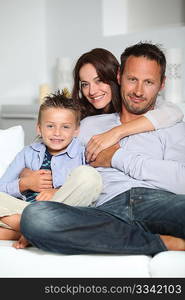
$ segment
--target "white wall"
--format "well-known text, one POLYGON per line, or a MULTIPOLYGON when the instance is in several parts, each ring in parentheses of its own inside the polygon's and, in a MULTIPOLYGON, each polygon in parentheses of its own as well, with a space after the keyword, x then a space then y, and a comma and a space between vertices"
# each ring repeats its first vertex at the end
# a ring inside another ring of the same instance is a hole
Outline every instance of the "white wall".
POLYGON ((74 61, 84 52, 88 51, 90 49, 95 47, 99 44, 102 39, 101 22, 102 22, 101 13, 101 0, 77 0, 46 0, 46 5, 47 11, 46 16, 47 24, 46 22, 47 34, 47 51, 48 72, 50 75, 51 80, 55 87, 55 82, 54 78, 56 70, 56 63, 57 57, 69 57, 73 66, 74 61))
POLYGON ((128 30, 129 32, 142 30, 146 28, 151 29, 158 28, 161 26, 167 27, 168 26, 175 26, 184 24, 185 20, 185 1, 183 0, 141 0, 137 1, 133 0, 128 0, 128 30))
POLYGON ((151 29, 158 28, 162 26, 176 26, 181 25, 185 23, 185 0, 157 0, 153 1, 147 0, 138 0, 140 1, 132 0, 102 0, 103 14, 103 32, 104 36, 116 35, 123 34, 145 30, 146 28, 151 29))
MULTIPOLYGON (((161 43, 164 48, 178 47, 182 47, 185 53, 185 27, 167 27, 144 29, 124 34, 110 35, 104 36, 103 24, 103 0, 8 0, 0 0, 0 37, 1 41, 0 54, 0 104, 29 104, 38 101, 39 85, 45 82, 47 82, 56 88, 56 63, 58 57, 67 57, 71 60, 72 68, 79 55, 96 47, 101 47, 106 48, 113 52, 119 59, 120 55, 124 48, 133 43, 143 40, 148 40, 157 43, 161 43)), ((139 15, 135 9, 138 8, 138 0, 130 0, 132 3, 132 13, 135 20, 137 15, 139 21, 139 15)), ((164 8, 164 5, 160 4, 159 8, 161 13, 163 7, 163 16, 172 15, 172 11, 169 12, 169 7, 164 8)), ((173 6, 173 12, 178 11, 175 15, 179 14, 179 6, 173 6)), ((185 62, 183 65, 183 81, 185 86, 185 62)), ((116 1, 120 2, 122 0, 114 0, 114 14, 116 11, 116 1)), ((166 3, 167 0, 161 0, 160 3, 166 3)), ((110 17, 110 24, 114 25, 113 21, 110 17)), ((146 0, 152 3, 156 1, 150 0, 146 0)), ((185 87, 184 89, 184 98, 185 96, 185 87)))
POLYGON ((23 103, 21 104, 32 103, 38 96, 38 87, 41 82, 47 80, 46 65, 46 48, 45 43, 46 39, 45 32, 45 0, 0 0, 0 81, 0 104, 23 103))
POLYGON ((165 53, 167 49, 174 48, 183 48, 183 57, 181 69, 182 81, 182 98, 183 96, 182 102, 185 102, 185 26, 181 27, 173 27, 163 28, 156 30, 147 30, 140 32, 136 32, 124 35, 120 35, 108 37, 104 37, 102 46, 108 49, 114 53, 119 60, 121 54, 125 48, 131 45, 140 41, 150 41, 154 43, 159 44, 163 49, 165 53))
POLYGON ((95 47, 102 47, 110 50, 119 58, 124 48, 134 43, 141 41, 151 41, 154 43, 161 44, 164 49, 179 47, 183 49, 184 54, 184 58, 182 67, 183 93, 185 100, 185 26, 181 26, 185 20, 185 13, 184 8, 185 0, 156 0, 156 2, 152 0, 93 0, 95 1, 87 0, 52 0, 54 1, 47 0, 47 39, 48 43, 47 47, 48 51, 48 72, 55 87, 56 57, 70 57, 73 66, 78 57, 83 53, 95 47), (128 13, 134 22, 128 21, 128 34, 115 34, 117 28, 120 33, 118 26, 122 26, 119 20, 116 24, 115 20, 121 16, 120 11, 124 7, 128 8, 128 13), (116 4, 118 4, 118 12, 116 15, 116 4), (142 30, 138 28, 137 24, 141 24, 142 30), (153 17, 153 22, 149 19, 149 15, 153 17), (141 7, 145 13, 141 15, 141 7), (114 27, 114 34, 110 27, 114 27), (105 9, 106 4, 111 6, 105 9), (146 16, 147 23, 143 17, 146 16), (160 24, 157 25, 156 18, 160 24), (171 22, 174 26, 170 26, 171 22))

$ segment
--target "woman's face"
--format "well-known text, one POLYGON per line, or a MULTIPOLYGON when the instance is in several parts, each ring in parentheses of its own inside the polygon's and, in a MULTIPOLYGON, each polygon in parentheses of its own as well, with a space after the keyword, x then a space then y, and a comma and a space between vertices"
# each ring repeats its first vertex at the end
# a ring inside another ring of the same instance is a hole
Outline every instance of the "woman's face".
POLYGON ((106 111, 112 99, 112 93, 110 85, 105 83, 101 81, 94 66, 92 64, 88 63, 81 67, 79 74, 80 79, 81 91, 86 99, 92 104, 94 108, 99 109, 104 109, 106 113, 106 111))

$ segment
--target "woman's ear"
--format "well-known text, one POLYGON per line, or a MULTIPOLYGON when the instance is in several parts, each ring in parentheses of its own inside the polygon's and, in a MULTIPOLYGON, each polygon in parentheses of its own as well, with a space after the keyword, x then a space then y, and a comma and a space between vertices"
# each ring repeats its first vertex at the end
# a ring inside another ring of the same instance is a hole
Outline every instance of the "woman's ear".
POLYGON ((119 85, 120 83, 121 78, 119 77, 121 77, 120 73, 120 69, 119 67, 117 74, 117 80, 119 85))

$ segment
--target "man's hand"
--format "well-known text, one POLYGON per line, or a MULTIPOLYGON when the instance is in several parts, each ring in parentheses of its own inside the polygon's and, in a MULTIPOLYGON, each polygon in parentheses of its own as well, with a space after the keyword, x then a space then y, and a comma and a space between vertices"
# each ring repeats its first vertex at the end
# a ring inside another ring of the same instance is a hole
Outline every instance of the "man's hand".
POLYGON ((36 192, 40 192, 47 189, 51 189, 53 188, 51 171, 43 169, 35 171, 27 169, 24 169, 20 176, 19 186, 20 192, 22 192, 27 190, 31 190, 36 192))
POLYGON ((93 167, 111 167, 111 161, 114 154, 120 147, 119 144, 115 144, 117 145, 114 145, 106 149, 105 149, 98 154, 95 161, 94 161, 89 164, 93 167))
POLYGON ((35 199, 38 201, 50 201, 52 197, 53 197, 57 190, 58 189, 52 189, 48 190, 45 190, 39 193, 35 199))

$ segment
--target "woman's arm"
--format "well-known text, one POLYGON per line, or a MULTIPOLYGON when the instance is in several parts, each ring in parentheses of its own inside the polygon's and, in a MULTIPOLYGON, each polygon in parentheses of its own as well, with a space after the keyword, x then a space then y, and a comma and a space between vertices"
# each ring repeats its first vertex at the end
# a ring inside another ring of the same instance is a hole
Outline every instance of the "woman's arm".
POLYGON ((104 133, 97 135, 93 136, 90 140, 87 145, 86 152, 86 158, 88 162, 95 160, 99 152, 119 142, 123 138, 127 136, 139 133, 155 130, 162 128, 169 127, 182 120, 184 116, 180 108, 176 105, 170 102, 167 102, 159 98, 156 103, 156 108, 147 112, 147 113, 141 116, 136 119, 126 123, 120 125, 104 133))
POLYGON ((100 152, 105 149, 114 145, 120 141, 124 137, 138 133, 140 133, 155 130, 155 128, 150 120, 143 116, 129 122, 125 123, 115 127, 110 130, 109 130, 104 133, 93 136, 88 143, 86 149, 86 158, 87 162, 94 161, 99 153, 100 152))
POLYGON ((160 98, 158 98, 156 102, 155 109, 147 112, 144 116, 148 118, 152 123, 154 125, 155 129, 159 129, 169 127, 174 125, 179 122, 183 120, 184 116, 184 115, 180 107, 175 104, 171 102, 168 102, 160 98))

